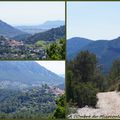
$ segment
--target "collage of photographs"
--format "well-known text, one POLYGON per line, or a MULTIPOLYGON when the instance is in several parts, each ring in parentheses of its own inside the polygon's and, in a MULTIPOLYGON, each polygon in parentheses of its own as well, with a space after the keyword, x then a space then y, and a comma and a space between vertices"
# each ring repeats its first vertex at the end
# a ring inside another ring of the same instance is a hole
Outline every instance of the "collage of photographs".
POLYGON ((35 120, 46 119, 109 119, 120 118, 120 32, 120 1, 71 1, 67 1, 0 1, 0 120, 30 120, 37 119, 35 120))

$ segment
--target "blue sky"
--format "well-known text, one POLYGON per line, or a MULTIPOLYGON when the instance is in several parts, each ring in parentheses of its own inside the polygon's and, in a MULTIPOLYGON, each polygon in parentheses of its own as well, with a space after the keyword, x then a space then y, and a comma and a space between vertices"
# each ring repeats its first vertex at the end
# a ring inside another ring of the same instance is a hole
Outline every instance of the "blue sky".
POLYGON ((35 61, 47 69, 57 74, 65 74, 65 61, 35 61))
POLYGON ((76 37, 74 36, 87 38, 95 40, 101 39, 105 39, 109 40, 117 37, 120 36, 120 2, 68 2, 67 5, 68 5, 67 10, 67 38, 76 37))
POLYGON ((0 2, 0 19, 12 25, 35 25, 44 23, 45 21, 52 20, 65 20, 65 3, 63 2, 32 2, 34 1, 30 2, 24 2, 26 1, 22 2, 15 2, 11 1, 13 2, 0 2))

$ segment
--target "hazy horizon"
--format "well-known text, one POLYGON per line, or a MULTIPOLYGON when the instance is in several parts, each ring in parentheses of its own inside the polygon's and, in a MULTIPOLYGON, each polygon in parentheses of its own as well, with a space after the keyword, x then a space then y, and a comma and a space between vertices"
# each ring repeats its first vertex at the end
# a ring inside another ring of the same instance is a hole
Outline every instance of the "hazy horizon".
POLYGON ((66 22, 63 20, 51 20, 45 21, 41 23, 37 24, 22 24, 22 23, 18 25, 13 25, 10 23, 8 23, 8 22, 1 19, 0 20, 8 24, 16 27, 19 26, 34 26, 41 25, 47 22, 57 21, 61 21, 66 22))
POLYGON ((80 37, 95 40, 111 40, 116 38, 120 36, 120 32, 119 34, 120 28, 120 15, 119 17, 120 9, 120 3, 118 2, 67 2, 67 23, 67 39, 74 37, 80 37))
POLYGON ((30 25, 38 25, 42 24, 47 21, 57 21, 55 20, 65 21, 65 3, 63 2, 43 2, 39 1, 32 2, 34 1, 29 2, 25 1, 21 1, 3 2, 4 1, 0 2, 0 20, 1 20, 13 26, 30 25))

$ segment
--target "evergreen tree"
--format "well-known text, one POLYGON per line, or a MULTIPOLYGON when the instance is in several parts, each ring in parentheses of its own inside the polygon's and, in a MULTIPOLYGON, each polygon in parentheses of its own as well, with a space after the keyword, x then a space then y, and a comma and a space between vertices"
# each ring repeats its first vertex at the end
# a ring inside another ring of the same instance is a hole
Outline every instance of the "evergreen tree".
POLYGON ((120 60, 115 60, 112 65, 112 66, 108 75, 108 76, 107 80, 108 78, 109 90, 117 90, 115 89, 119 90, 120 76, 120 60))

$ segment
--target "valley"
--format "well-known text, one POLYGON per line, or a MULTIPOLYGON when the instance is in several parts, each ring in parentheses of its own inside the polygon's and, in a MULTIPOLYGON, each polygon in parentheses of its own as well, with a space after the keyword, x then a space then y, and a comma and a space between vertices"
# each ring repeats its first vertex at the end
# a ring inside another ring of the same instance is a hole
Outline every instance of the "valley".
MULTIPOLYGON (((22 25, 19 30, 19 27, 14 27, 8 24, 1 20, 0 21, 0 59, 6 60, 11 59, 9 60, 18 59, 22 60, 29 59, 36 60, 49 59, 53 59, 47 54, 51 51, 48 50, 52 44, 56 44, 57 46, 61 46, 59 43, 63 38, 65 42, 64 36, 65 38, 65 26, 62 24, 65 22, 58 22, 58 26, 55 20, 55 26, 54 24, 54 20, 53 22, 49 22, 51 23, 51 27, 47 27, 49 28, 43 31, 38 31, 34 30, 34 32, 34 33, 29 32, 29 30, 27 31, 25 31, 22 29, 26 26, 22 27, 22 25)), ((60 57, 60 55, 64 57, 65 57, 65 55, 63 56, 62 54, 58 53, 60 57)), ((38 26, 35 26, 34 25, 34 29, 36 28, 36 30, 38 26)), ((47 26, 45 23, 43 26, 47 26)), ((48 22, 47 24, 50 26, 50 25, 48 22)), ((61 58, 57 58, 55 59, 59 59, 61 58)), ((40 30, 40 25, 39 28, 40 30)), ((62 48, 61 49, 62 51, 62 48)))

